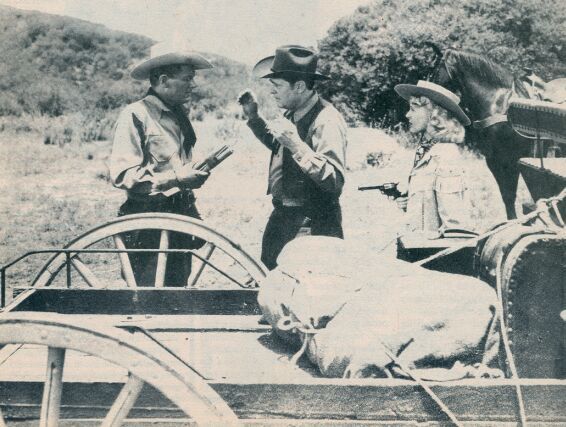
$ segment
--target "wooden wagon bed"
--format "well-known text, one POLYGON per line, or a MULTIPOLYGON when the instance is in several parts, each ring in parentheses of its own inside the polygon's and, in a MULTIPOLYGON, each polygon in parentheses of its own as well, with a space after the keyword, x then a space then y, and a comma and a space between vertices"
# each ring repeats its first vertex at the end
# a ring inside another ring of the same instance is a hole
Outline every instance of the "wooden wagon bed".
MULTIPOLYGON (((412 381, 389 379, 348 380, 320 378, 314 367, 304 360, 298 367, 287 362, 290 354, 283 344, 272 336, 269 327, 258 324, 259 314, 255 290, 230 290, 129 289, 114 290, 54 289, 26 289, 4 312, 56 318, 64 317, 66 322, 105 328, 119 328, 130 332, 131 343, 159 345, 196 371, 220 395, 239 418, 250 424, 281 423, 285 425, 366 425, 373 424, 402 425, 422 422, 445 423, 448 419, 422 389, 412 381)), ((71 425, 85 425, 104 416, 120 391, 127 375, 127 371, 101 359, 70 350, 66 358, 60 417, 71 425)), ((6 419, 26 424, 25 419, 38 418, 45 374, 46 348, 33 345, 17 347, 9 345, 0 350, 0 407, 6 419)), ((473 425, 514 425, 518 418, 515 389, 512 380, 463 380, 456 382, 431 384, 432 388, 461 421, 473 425)), ((524 379, 521 383, 529 421, 543 425, 566 425, 566 383, 560 380, 524 379)), ((145 385, 128 418, 135 420, 134 424, 186 422, 186 415, 151 386, 145 385)))

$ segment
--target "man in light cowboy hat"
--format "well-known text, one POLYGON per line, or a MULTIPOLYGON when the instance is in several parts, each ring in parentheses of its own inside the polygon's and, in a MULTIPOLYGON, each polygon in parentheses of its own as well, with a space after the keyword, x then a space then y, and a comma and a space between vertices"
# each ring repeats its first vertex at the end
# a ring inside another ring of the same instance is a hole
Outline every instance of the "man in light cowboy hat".
MULTIPOLYGON (((121 113, 115 126, 112 154, 110 160, 110 174, 113 185, 126 191, 127 200, 120 208, 118 215, 152 212, 176 213, 200 219, 192 190, 201 187, 208 177, 208 173, 193 169, 191 162, 192 149, 197 139, 183 104, 187 102, 194 87, 194 79, 196 70, 213 68, 204 57, 196 53, 177 49, 166 43, 158 43, 151 48, 150 57, 142 61, 132 69, 131 76, 136 79, 149 81, 150 87, 144 98, 127 106, 121 113)), ((191 267, 190 255, 170 253, 167 259, 165 286, 186 286, 191 267)), ((156 254, 129 254, 138 287, 154 285, 157 259, 156 254)), ((128 233, 125 240, 126 247, 136 249, 159 248, 159 233, 153 230, 128 233)), ((195 248, 203 243, 189 236, 171 233, 170 248, 195 248)))
POLYGON ((240 98, 249 126, 255 135, 271 152, 268 191, 272 196, 274 209, 265 228, 262 244, 262 261, 270 269, 275 268, 277 257, 286 243, 300 235, 323 235, 343 238, 342 221, 339 199, 344 184, 345 154, 347 139, 347 127, 340 113, 328 102, 320 98, 314 87, 316 81, 329 78, 317 72, 317 55, 312 49, 294 45, 286 45, 276 49, 275 55, 264 58, 255 65, 253 75, 270 80, 271 92, 278 106, 286 110, 285 119, 277 126, 272 123, 268 124, 258 113, 258 105, 252 98, 247 102, 240 98))
POLYGON ((417 85, 403 84, 395 86, 395 91, 409 103, 408 119, 411 133, 419 138, 419 142, 411 172, 408 181, 407 192, 397 199, 398 206, 406 211, 409 230, 420 233, 431 239, 442 237, 450 230, 459 230, 465 232, 470 230, 471 206, 463 167, 465 162, 459 147, 464 141, 465 131, 464 127, 470 125, 470 120, 459 105, 460 100, 457 95, 441 86, 427 81, 419 81, 417 85))

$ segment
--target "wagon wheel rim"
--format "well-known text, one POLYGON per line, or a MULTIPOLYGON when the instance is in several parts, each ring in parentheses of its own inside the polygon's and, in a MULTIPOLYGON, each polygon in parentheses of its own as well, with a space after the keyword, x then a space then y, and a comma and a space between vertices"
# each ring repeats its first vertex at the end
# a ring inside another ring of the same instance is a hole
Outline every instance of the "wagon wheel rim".
MULTIPOLYGON (((165 396, 195 422, 199 425, 239 425, 238 418, 232 410, 208 383, 187 365, 150 341, 136 341, 132 339, 132 334, 118 328, 110 326, 103 327, 87 322, 78 322, 58 314, 6 313, 0 320, 0 345, 39 345, 48 347, 46 374, 40 413, 40 426, 51 427, 57 426, 60 418, 61 400, 66 350, 72 350, 102 359, 127 370, 128 378, 103 421, 102 426, 121 426, 140 393, 144 383, 148 383, 165 396)), ((5 418, 0 411, 0 425, 5 425, 5 418)))
MULTIPOLYGON (((247 279, 244 284, 222 271, 219 272, 243 287, 251 287, 258 286, 266 275, 266 268, 252 257, 238 244, 233 241, 224 234, 210 227, 202 221, 182 215, 163 213, 143 213, 124 216, 89 230, 65 245, 63 249, 86 249, 106 239, 113 238, 117 249, 125 249, 123 235, 132 231, 155 230, 160 232, 159 249, 168 249, 169 233, 172 232, 196 237, 206 242, 205 253, 203 257, 194 257, 204 259, 189 279, 190 285, 195 286, 203 269, 207 266, 220 270, 210 259, 213 251, 221 252, 231 258, 246 274, 247 279)), ((34 287, 50 286, 53 280, 66 265, 66 256, 63 252, 51 257, 41 269, 32 283, 34 287)), ((73 255, 71 259, 72 266, 90 287, 103 287, 96 279, 96 275, 82 262, 80 256, 73 255)), ((136 288, 137 284, 127 254, 123 253, 119 255, 122 270, 122 274, 127 286, 136 288)), ((167 254, 157 254, 156 286, 163 286, 167 254)))

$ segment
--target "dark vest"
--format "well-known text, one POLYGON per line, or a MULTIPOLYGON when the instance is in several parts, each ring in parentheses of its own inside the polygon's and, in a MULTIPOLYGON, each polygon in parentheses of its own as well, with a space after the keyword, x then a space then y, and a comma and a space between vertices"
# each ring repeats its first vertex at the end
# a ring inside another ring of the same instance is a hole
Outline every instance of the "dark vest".
MULTIPOLYGON (((311 180, 309 176, 302 171, 293 158, 289 150, 284 149, 283 154, 283 167, 282 182, 283 194, 285 198, 301 201, 307 209, 323 211, 338 204, 338 199, 336 196, 323 191, 311 180)), ((320 113, 328 104, 327 102, 319 99, 312 109, 295 124, 297 128, 298 135, 311 149, 313 148, 312 139, 308 134, 312 125, 320 113)))

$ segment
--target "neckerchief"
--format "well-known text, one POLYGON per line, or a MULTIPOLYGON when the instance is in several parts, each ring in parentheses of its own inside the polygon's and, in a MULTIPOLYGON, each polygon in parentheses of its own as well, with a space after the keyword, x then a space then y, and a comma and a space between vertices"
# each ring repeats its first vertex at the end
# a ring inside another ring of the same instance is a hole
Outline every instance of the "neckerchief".
POLYGON ((192 126, 182 105, 174 106, 166 102, 157 94, 153 88, 150 88, 145 96, 150 95, 157 97, 171 112, 175 118, 180 127, 182 133, 184 137, 183 147, 184 151, 188 154, 191 149, 196 143, 196 135, 192 126))
POLYGON ((285 118, 292 122, 294 124, 295 124, 294 117, 294 111, 288 110, 283 114, 285 118))
POLYGON ((420 162, 427 152, 429 152, 432 146, 435 145, 436 141, 434 140, 424 140, 421 136, 421 142, 420 140, 415 154, 414 165, 412 166, 415 166, 420 162))

